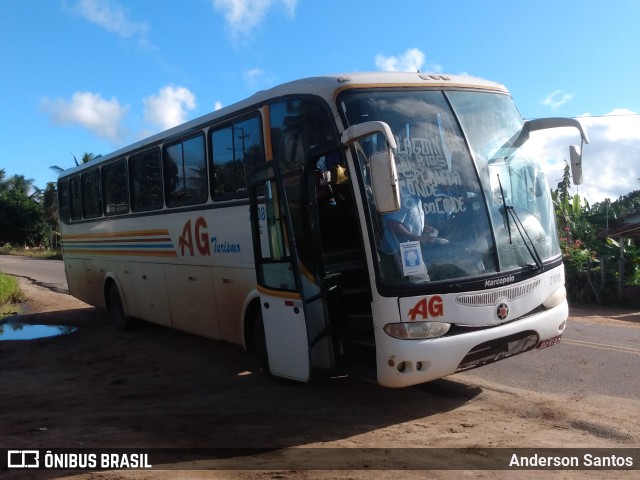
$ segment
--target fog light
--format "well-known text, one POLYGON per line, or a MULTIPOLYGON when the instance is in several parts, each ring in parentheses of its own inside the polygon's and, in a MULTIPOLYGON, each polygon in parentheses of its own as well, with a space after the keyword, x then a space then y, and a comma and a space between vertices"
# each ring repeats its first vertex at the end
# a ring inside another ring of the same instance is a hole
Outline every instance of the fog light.
POLYGON ((409 323, 394 323, 385 325, 384 330, 387 334, 395 338, 404 339, 424 339, 440 337, 444 335, 449 331, 452 324, 440 322, 411 322, 409 323))

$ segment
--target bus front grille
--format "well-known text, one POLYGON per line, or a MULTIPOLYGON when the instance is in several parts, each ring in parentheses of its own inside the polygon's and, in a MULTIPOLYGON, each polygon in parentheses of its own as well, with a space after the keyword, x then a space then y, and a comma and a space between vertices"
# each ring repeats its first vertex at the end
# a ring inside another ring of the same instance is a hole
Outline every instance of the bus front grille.
POLYGON ((456 303, 467 306, 491 306, 496 304, 499 299, 503 299, 514 300, 525 296, 537 288, 540 284, 540 279, 536 279, 530 282, 496 290, 473 294, 461 295, 456 298, 456 303))

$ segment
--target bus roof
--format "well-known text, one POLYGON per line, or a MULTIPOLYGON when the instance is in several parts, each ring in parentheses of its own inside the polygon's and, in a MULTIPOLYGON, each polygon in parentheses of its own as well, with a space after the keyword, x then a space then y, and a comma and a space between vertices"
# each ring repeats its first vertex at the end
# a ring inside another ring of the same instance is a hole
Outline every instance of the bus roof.
MULTIPOLYGON (((259 105, 282 96, 308 94, 317 95, 331 102, 341 91, 353 88, 424 87, 447 88, 462 88, 491 90, 509 94, 506 87, 497 83, 474 77, 462 75, 448 75, 439 73, 369 72, 357 72, 359 73, 336 74, 304 78, 285 83, 266 90, 260 91, 245 99, 194 119, 129 145, 99 158, 100 162, 124 156, 130 152, 135 151, 197 128, 201 125, 209 123, 226 116, 232 116, 234 112, 240 112, 254 105, 259 105)), ((60 173, 59 177, 65 176, 96 164, 90 162, 77 167, 73 167, 60 173)))

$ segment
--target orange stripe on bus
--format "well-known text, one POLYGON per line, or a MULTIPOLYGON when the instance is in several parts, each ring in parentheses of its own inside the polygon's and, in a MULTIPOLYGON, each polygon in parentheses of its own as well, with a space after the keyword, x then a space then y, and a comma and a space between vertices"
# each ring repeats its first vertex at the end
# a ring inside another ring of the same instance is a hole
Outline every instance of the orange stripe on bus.
POLYGON ((134 250, 102 250, 80 249, 69 249, 65 248, 63 253, 66 254, 100 255, 127 256, 161 257, 177 257, 176 251, 156 251, 134 250))
POLYGON ((268 295, 276 297, 294 299, 301 300, 301 296, 299 292, 295 292, 278 290, 271 289, 260 285, 257 285, 258 292, 268 295))
POLYGON ((169 237, 153 238, 127 239, 126 240, 120 239, 104 240, 106 239, 95 239, 91 240, 83 239, 69 239, 65 237, 63 239, 63 243, 70 244, 97 244, 104 243, 104 244, 125 242, 128 243, 142 243, 165 242, 169 242, 173 241, 169 237))
POLYGON ((64 235, 61 239, 87 239, 92 238, 96 239, 105 238, 147 236, 152 236, 169 235, 169 231, 165 229, 157 229, 153 230, 145 230, 133 231, 113 232, 95 233, 81 234, 76 234, 64 235))

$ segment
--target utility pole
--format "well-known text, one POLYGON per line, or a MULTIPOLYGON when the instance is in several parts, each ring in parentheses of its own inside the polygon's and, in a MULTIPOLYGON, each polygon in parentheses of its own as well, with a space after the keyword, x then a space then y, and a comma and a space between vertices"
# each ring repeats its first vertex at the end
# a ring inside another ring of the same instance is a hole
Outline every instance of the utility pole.
POLYGON ((619 301, 623 299, 624 289, 624 238, 620 236, 619 243, 619 268, 618 291, 618 299, 619 301))

